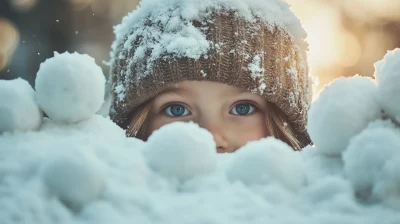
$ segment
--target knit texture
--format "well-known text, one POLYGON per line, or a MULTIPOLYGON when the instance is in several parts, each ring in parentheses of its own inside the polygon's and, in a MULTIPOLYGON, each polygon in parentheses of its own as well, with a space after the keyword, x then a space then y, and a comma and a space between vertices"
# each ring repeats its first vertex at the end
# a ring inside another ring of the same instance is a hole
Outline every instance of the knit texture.
MULTIPOLYGON (((232 11, 220 12, 211 15, 210 19, 206 22, 192 21, 193 25, 201 31, 210 43, 209 51, 197 59, 167 53, 162 55, 149 65, 145 59, 149 56, 150 52, 145 52, 145 58, 139 63, 129 63, 128 58, 133 57, 141 40, 140 35, 134 40, 130 40, 132 44, 131 48, 126 48, 126 43, 133 30, 128 34, 122 43, 118 43, 115 51, 111 67, 112 86, 114 99, 110 112, 110 118, 125 130, 132 116, 132 112, 141 104, 151 99, 167 87, 183 81, 209 81, 223 83, 247 90, 262 96, 267 100, 277 105, 287 117, 290 124, 295 129, 295 134, 301 143, 308 144, 309 138, 305 129, 308 108, 310 103, 310 80, 308 76, 308 66, 306 62, 306 54, 300 50, 289 33, 280 27, 264 23, 259 20, 247 21, 239 17, 232 11), (124 98, 120 97, 118 88, 124 87, 124 98)), ((162 26, 159 24, 153 24, 149 22, 145 26, 162 26)))

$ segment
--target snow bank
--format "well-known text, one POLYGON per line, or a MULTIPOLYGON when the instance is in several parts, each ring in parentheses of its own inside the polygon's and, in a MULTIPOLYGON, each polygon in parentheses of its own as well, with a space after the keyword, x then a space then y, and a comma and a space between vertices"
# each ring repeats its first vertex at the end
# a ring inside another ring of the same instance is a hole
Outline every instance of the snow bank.
MULTIPOLYGON (((0 223, 78 223, 82 224, 103 223, 305 223, 367 223, 392 224, 400 222, 400 126, 395 118, 400 115, 395 111, 386 111, 379 100, 380 88, 385 88, 384 83, 392 84, 399 76, 384 65, 397 65, 400 59, 395 50, 380 62, 375 77, 379 77, 378 84, 369 79, 358 77, 337 80, 325 89, 310 111, 309 122, 310 135, 316 144, 296 153, 286 144, 273 138, 267 138, 250 143, 232 154, 216 154, 215 144, 210 133, 193 123, 173 123, 163 127, 154 133, 147 142, 125 137, 125 132, 107 118, 91 113, 89 118, 73 123, 65 123, 51 117, 43 119, 43 123, 37 130, 20 132, 20 126, 14 124, 13 129, 0 135, 0 211, 0 223), (391 83, 380 81, 389 78, 391 83)), ((17 107, 9 106, 19 116, 31 116, 13 109, 25 108, 35 103, 32 90, 22 85, 12 91, 20 93, 19 98, 1 98, 16 100, 17 107)), ((397 95, 391 95, 383 102, 387 105, 397 104, 397 95)), ((45 76, 43 82, 47 83, 54 77, 45 76)), ((0 85, 13 85, 13 81, 6 81, 0 85)), ((4 130, 5 123, 0 123, 0 130, 4 130)))

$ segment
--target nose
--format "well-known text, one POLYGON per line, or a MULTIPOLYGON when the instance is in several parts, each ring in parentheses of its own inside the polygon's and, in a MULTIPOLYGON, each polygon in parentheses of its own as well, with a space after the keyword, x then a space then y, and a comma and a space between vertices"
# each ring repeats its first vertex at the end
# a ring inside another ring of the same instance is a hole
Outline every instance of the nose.
POLYGON ((222 135, 211 132, 213 134, 214 140, 216 143, 216 149, 218 153, 224 153, 229 152, 229 146, 228 142, 222 135))
POLYGON ((228 141, 224 127, 222 123, 217 121, 207 121, 203 122, 199 122, 199 126, 208 130, 213 136, 214 140, 216 144, 216 149, 218 153, 222 153, 229 152, 229 141, 228 141))

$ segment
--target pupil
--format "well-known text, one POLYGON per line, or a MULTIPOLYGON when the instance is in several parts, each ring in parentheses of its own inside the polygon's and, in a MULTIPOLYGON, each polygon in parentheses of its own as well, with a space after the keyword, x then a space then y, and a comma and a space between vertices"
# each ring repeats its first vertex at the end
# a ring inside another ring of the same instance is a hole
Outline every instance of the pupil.
POLYGON ((184 107, 180 105, 172 105, 171 108, 171 113, 175 116, 182 116, 184 112, 184 107))
POLYGON ((248 104, 240 104, 236 106, 236 111, 239 113, 237 114, 243 115, 247 114, 249 112, 250 108, 248 104))

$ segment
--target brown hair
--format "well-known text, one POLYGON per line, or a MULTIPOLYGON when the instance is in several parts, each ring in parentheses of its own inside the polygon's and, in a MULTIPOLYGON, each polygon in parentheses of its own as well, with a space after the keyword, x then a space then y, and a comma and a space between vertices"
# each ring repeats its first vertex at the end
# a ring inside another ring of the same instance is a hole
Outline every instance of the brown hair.
MULTIPOLYGON (((304 145, 297 139, 291 126, 287 121, 285 114, 274 104, 267 101, 267 107, 268 109, 266 113, 265 118, 267 129, 269 134, 274 137, 286 143, 292 147, 295 151, 300 151, 304 145)), ((149 120, 148 117, 151 107, 151 99, 138 107, 132 114, 133 116, 127 128, 126 133, 127 137, 135 137, 140 139, 146 141, 149 136, 149 133, 147 133, 147 128, 149 120)))

